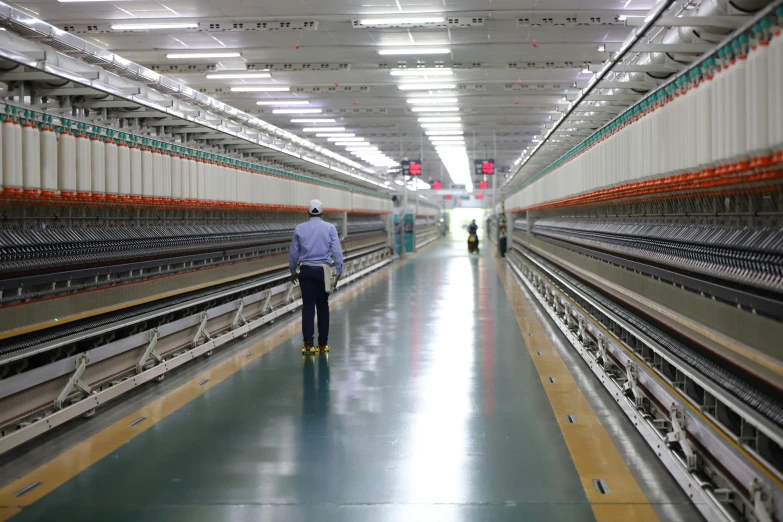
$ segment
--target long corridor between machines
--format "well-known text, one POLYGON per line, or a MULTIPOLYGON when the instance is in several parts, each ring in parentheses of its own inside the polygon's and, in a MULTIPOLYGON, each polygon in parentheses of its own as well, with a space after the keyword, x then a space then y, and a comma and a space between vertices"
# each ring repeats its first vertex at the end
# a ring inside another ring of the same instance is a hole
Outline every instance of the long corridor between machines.
MULTIPOLYGON (((297 319, 268 336, 277 347, 246 365, 242 359, 268 341, 250 339, 226 361, 107 428, 0 491, 0 504, 25 506, 13 521, 62 520, 260 521, 264 520, 419 521, 510 521, 695 520, 694 510, 651 455, 617 419, 608 420, 614 405, 601 404, 601 394, 593 395, 590 408, 577 387, 569 388, 564 377, 550 384, 533 363, 532 347, 557 362, 561 356, 538 330, 536 314, 522 315, 529 305, 515 289, 513 307, 500 279, 512 277, 486 249, 479 257, 465 254, 462 242, 442 242, 403 264, 394 265, 348 297, 338 293, 333 305, 331 354, 301 358, 297 319), (607 425, 632 474, 622 464, 606 476, 599 473, 619 450, 601 445, 609 439, 593 409, 607 425), (552 413, 564 400, 571 408, 574 425, 552 413), (41 485, 17 499, 11 496, 40 477, 41 485), (205 379, 225 379, 205 392, 196 389, 205 379), (533 325, 526 336, 517 321, 523 318, 533 325), (592 485, 598 479, 608 491, 601 495, 592 485), (103 458, 90 465, 103 448, 112 448, 103 458), (65 483, 45 495, 57 480, 65 483)), ((571 368, 577 379, 582 368, 571 368)))

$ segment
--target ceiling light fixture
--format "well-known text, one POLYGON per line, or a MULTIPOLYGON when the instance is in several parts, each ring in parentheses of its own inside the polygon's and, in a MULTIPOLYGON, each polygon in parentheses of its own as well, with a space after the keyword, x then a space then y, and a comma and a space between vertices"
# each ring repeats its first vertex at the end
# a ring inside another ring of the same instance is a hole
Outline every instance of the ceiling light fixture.
POLYGON ((261 86, 238 86, 236 87, 231 87, 231 92, 286 92, 290 90, 290 87, 261 86))
POLYGON ((173 22, 169 23, 143 23, 121 24, 110 25, 112 30, 123 31, 138 31, 162 29, 191 29, 200 27, 198 23, 186 23, 188 22, 176 23, 173 22))
POLYGON ((346 134, 336 134, 335 137, 331 137, 328 141, 333 142, 341 142, 345 143, 352 142, 363 142, 365 138, 359 137, 350 137, 346 134))
POLYGON ((416 17, 412 18, 399 18, 377 19, 360 19, 359 22, 362 25, 392 25, 415 24, 433 24, 442 23, 446 20, 441 17, 416 17))
POLYGON ((463 124, 459 123, 422 123, 420 126, 425 129, 461 129, 463 124))
POLYGON ((169 59, 186 59, 191 58, 195 59, 200 58, 234 58, 241 57, 241 53, 237 52, 206 52, 200 53, 195 52, 191 53, 171 53, 165 56, 169 59))
POLYGON ((271 74, 264 72, 224 72, 220 73, 212 73, 206 75, 206 79, 256 79, 271 78, 271 74))
MULTIPOLYGON (((323 138, 323 137, 328 138, 336 138, 340 139, 353 138, 356 134, 350 133, 327 132, 329 133, 320 133, 316 134, 316 137, 323 138)), ((322 129, 315 129, 318 130, 329 130, 324 128, 322 129)))
POLYGON ((398 89, 403 91, 422 90, 449 90, 456 89, 456 84, 452 83, 403 83, 398 85, 398 89))
POLYGON ((312 118, 295 118, 290 120, 292 124, 293 123, 335 123, 336 121, 335 119, 327 118, 320 119, 312 118))
POLYGON ((434 97, 421 97, 419 98, 412 98, 407 100, 407 103, 412 104, 453 104, 458 103, 458 98, 450 98, 440 97, 442 98, 434 97))
POLYGON ((412 76, 450 76, 454 74, 453 70, 449 68, 415 68, 411 69, 394 69, 390 71, 391 76, 409 77, 412 76))
POLYGON ((302 109, 274 109, 272 114, 318 114, 322 113, 322 109, 316 108, 304 108, 302 109))
POLYGON ((319 127, 309 128, 307 127, 302 129, 304 133, 305 132, 324 132, 337 133, 345 131, 345 127, 319 127))
POLYGON ((444 117, 424 117, 418 118, 418 122, 423 123, 438 123, 457 122, 461 122, 461 117, 457 116, 448 116, 444 117))
POLYGON ((455 131, 430 131, 424 132, 428 136, 460 136, 464 133, 462 131, 458 131, 454 130, 455 131))
POLYGON ((451 52, 449 48, 431 48, 410 46, 409 48, 405 48, 383 49, 378 51, 378 55, 419 55, 442 54, 448 54, 451 52))
POLYGON ((605 45, 601 45, 596 49, 600 52, 605 52, 606 48, 605 49, 605 45))
POLYGON ((581 71, 584 74, 593 74, 593 72, 588 68, 586 68, 581 71))
POLYGON ((447 106, 443 107, 439 106, 417 106, 410 109, 414 112, 458 112, 460 109, 456 106, 447 106))
POLYGON ((256 104, 260 106, 265 106, 286 105, 308 105, 311 103, 306 100, 274 100, 272 101, 257 101, 256 104))

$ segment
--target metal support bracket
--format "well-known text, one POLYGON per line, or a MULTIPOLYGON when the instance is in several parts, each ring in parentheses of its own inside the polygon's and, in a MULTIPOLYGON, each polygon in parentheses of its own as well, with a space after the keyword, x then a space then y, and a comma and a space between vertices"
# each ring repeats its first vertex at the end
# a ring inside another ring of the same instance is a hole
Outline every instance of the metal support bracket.
POLYGON ((275 310, 274 309, 271 305, 272 293, 271 289, 267 290, 265 302, 263 306, 263 313, 271 312, 275 310))
POLYGON ((772 513, 772 501, 770 495, 762 488, 764 487, 755 478, 750 487, 750 494, 753 506, 753 512, 758 522, 772 522, 771 511, 772 513))
POLYGON ((598 357, 604 370, 609 371, 612 365, 612 363, 607 353, 607 341, 605 337, 601 336, 598 341, 598 357))
POLYGON ((670 420, 672 431, 666 434, 666 441, 668 445, 678 443, 686 458, 686 463, 689 471, 695 470, 697 466, 697 456, 688 440, 685 430, 685 416, 682 410, 674 404, 670 407, 670 420))
POLYGON ((626 393, 630 391, 634 399, 635 406, 640 409, 643 405, 643 396, 637 386, 637 378, 638 372, 636 366, 629 360, 626 364, 626 381, 623 385, 623 389, 626 393))
POLYGON ((197 347, 202 339, 206 342, 212 339, 206 331, 206 327, 208 316, 206 312, 201 312, 200 317, 200 324, 198 330, 191 343, 193 347, 197 347))
POLYGON ((232 322, 232 328, 235 329, 241 326, 248 324, 248 321, 243 317, 244 300, 240 299, 237 303, 238 308, 234 318, 232 322))
POLYGON ((58 410, 62 409, 64 403, 73 390, 77 389, 86 395, 90 395, 92 391, 91 387, 80 379, 85 371, 89 360, 87 354, 81 354, 75 362, 75 371, 70 378, 66 385, 55 400, 54 403, 54 409, 58 410))
POLYGON ((293 297, 293 291, 295 286, 294 283, 289 283, 289 288, 288 292, 286 296, 286 302, 289 303, 293 302, 294 298, 293 297))
POLYGON ((136 374, 144 372, 144 367, 149 358, 151 358, 155 361, 155 365, 161 363, 163 359, 155 350, 156 345, 159 338, 159 332, 157 327, 149 332, 149 342, 145 350, 136 367, 136 374))
POLYGON ((586 339, 585 335, 586 329, 586 323, 583 317, 579 316, 578 326, 578 330, 577 337, 584 345, 586 339))

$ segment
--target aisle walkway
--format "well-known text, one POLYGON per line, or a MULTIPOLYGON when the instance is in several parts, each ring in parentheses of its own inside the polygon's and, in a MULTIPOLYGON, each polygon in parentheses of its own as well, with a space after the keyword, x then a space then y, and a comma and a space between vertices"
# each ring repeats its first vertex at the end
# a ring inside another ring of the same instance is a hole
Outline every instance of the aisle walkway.
POLYGON ((443 242, 399 268, 333 312, 332 354, 302 361, 299 336, 284 343, 186 405, 26 509, 13 520, 146 521, 396 521, 589 521, 595 519, 581 482, 490 255, 467 257, 461 243, 443 242))

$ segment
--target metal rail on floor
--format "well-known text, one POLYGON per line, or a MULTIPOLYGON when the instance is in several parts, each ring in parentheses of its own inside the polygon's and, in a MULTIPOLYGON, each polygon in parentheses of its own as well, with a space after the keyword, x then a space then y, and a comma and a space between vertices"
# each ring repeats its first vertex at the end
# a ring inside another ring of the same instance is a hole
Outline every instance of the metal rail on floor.
MULTIPOLYGON (((295 286, 287 282, 264 288, 271 282, 285 280, 287 274, 276 274, 250 284, 264 289, 248 294, 249 288, 231 289, 230 293, 245 293, 243 297, 206 309, 193 302, 180 303, 175 310, 164 310, 171 320, 152 328, 146 328, 124 338, 103 344, 85 352, 77 353, 45 366, 0 380, 0 404, 5 404, 0 434, 0 454, 16 447, 76 417, 92 415, 97 407, 149 381, 162 378, 168 372, 202 355, 211 355, 213 350, 298 308, 302 302, 295 293, 295 286), (11 419, 8 415, 15 415, 10 406, 16 406, 16 415, 11 419)), ((341 286, 352 282, 394 261, 386 247, 357 251, 346 262, 341 286)), ((105 333, 127 326, 124 321, 104 328, 105 333)), ((199 300, 202 305, 215 300, 215 294, 199 300)), ((84 332, 85 337, 95 332, 84 332)))
POLYGON ((783 429, 759 411, 749 406, 718 383, 712 382, 684 360, 655 340, 655 326, 638 321, 631 322, 612 307, 593 290, 567 275, 564 271, 515 242, 506 262, 522 283, 538 301, 559 329, 631 420, 651 448, 708 520, 727 522, 769 522, 783 518, 783 429))

